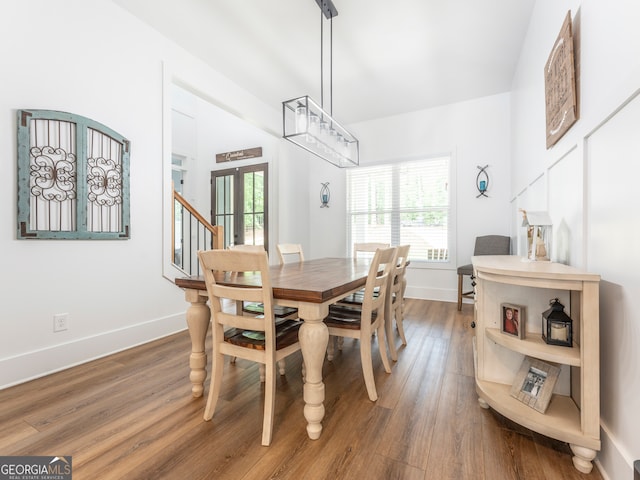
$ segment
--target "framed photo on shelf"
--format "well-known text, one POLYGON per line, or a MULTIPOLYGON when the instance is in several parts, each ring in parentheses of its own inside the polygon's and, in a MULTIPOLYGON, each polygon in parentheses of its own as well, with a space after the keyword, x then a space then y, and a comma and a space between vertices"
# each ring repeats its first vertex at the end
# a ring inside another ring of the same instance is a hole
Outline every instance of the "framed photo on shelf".
POLYGON ((502 333, 516 337, 521 339, 525 338, 525 326, 526 324, 525 307, 523 306, 506 303, 501 303, 501 317, 500 324, 502 333))
POLYGON ((557 381, 560 371, 559 367, 543 361, 530 357, 526 356, 515 379, 510 392, 511 396, 515 398, 539 412, 544 413, 549 405, 554 387, 557 381))

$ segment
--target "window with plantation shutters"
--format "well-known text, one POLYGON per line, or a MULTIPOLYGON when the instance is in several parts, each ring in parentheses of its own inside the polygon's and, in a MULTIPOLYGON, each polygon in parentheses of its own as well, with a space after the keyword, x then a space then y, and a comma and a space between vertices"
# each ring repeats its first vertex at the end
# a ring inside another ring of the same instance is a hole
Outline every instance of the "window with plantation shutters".
POLYGON ((17 238, 22 239, 128 239, 130 235, 129 212, 129 141, 104 125, 79 115, 64 112, 45 110, 19 110, 18 115, 18 227, 17 238))
POLYGON ((450 259, 451 230, 450 225, 451 199, 450 190, 450 165, 451 161, 449 155, 421 160, 405 161, 367 167, 354 168, 347 171, 347 189, 348 193, 347 210, 349 245, 358 242, 379 242, 394 245, 411 244, 410 260, 420 262, 447 263, 450 259))

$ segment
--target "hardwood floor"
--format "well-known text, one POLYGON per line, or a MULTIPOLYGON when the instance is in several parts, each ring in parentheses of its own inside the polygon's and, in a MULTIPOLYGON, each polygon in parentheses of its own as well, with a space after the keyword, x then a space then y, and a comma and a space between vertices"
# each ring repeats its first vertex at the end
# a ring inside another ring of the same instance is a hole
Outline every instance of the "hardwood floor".
POLYGON ((375 404, 368 400, 360 365, 358 342, 345 339, 343 351, 323 366, 326 391, 324 427, 320 440, 308 440, 302 411, 301 354, 288 358, 286 376, 278 378, 274 435, 271 447, 261 447, 262 395, 257 365, 237 359, 236 365, 226 364, 221 397, 212 422, 203 422, 205 398, 192 399, 188 363, 190 343, 187 331, 28 383, 0 391, 0 455, 72 455, 74 480, 91 479, 316 479, 559 480, 602 479, 595 466, 591 475, 583 475, 573 468, 569 446, 531 432, 478 405, 473 378, 471 306, 466 304, 459 313, 455 303, 407 300, 405 328, 409 345, 399 349, 399 359, 391 374, 386 374, 374 348, 374 366, 379 399, 375 404))

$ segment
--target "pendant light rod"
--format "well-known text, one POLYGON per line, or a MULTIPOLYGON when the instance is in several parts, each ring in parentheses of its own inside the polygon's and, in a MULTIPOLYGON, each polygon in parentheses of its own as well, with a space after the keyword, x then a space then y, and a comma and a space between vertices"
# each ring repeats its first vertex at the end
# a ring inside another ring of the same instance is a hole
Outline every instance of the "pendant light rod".
MULTIPOLYGON (((333 101, 332 79, 333 63, 333 58, 332 54, 333 48, 333 26, 332 24, 333 16, 331 17, 327 17, 330 21, 330 46, 329 69, 330 74, 329 91, 329 114, 333 115, 332 109, 333 101)), ((324 58, 323 50, 324 42, 324 38, 323 34, 324 30, 324 22, 322 17, 324 12, 321 12, 320 21, 321 38, 320 45, 320 55, 321 79, 320 83, 321 87, 321 108, 324 108, 324 74, 323 70, 324 58)), ((316 0, 319 6, 322 0, 316 0)), ((335 14, 337 16, 337 9, 335 14)))
POLYGON ((330 20, 330 107, 329 112, 332 116, 332 103, 333 103, 332 86, 332 18, 338 15, 337 9, 331 0, 315 0, 321 11, 321 26, 320 24, 321 32, 321 107, 324 108, 324 91, 323 84, 324 86, 323 65, 323 47, 324 43, 323 38, 323 22, 322 15, 323 15, 330 20))
POLYGON ((332 1, 333 0, 315 0, 324 15, 328 20, 338 15, 338 12, 332 1))
POLYGON ((330 63, 329 68, 330 66, 330 109, 329 111, 330 115, 333 115, 332 109, 333 101, 332 78, 333 66, 333 32, 332 23, 333 17, 331 17, 330 22, 330 63))
MULTIPOLYGON (((321 37, 320 46, 320 67, 321 73, 320 71, 321 77, 320 81, 321 93, 321 108, 324 108, 324 77, 323 68, 324 58, 323 51, 324 41, 323 36, 324 28, 323 17, 323 13, 321 10, 320 21, 320 34, 321 32, 320 39, 321 37)), ((319 0, 316 0, 318 3, 319 5, 319 0)))

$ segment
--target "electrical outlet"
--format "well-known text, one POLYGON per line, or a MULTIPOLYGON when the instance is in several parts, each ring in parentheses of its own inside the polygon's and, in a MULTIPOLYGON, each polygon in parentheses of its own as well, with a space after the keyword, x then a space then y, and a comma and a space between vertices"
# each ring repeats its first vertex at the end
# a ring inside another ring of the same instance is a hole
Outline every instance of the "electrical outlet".
POLYGON ((68 329, 68 313, 61 314, 55 314, 53 318, 53 329, 54 333, 64 331, 68 329))

